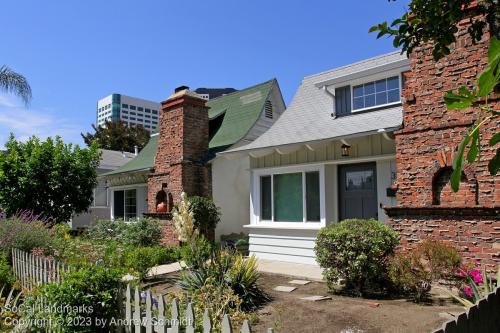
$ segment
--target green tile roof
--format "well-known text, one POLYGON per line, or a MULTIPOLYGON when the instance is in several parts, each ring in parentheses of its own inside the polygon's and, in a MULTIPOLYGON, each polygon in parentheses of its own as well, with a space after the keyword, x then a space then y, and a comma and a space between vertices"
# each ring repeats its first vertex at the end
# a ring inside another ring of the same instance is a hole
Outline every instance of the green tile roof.
MULTIPOLYGON (((272 79, 263 83, 219 97, 208 101, 206 106, 210 107, 209 112, 209 119, 212 120, 218 117, 223 117, 221 125, 209 143, 209 148, 213 151, 222 150, 244 138, 258 119, 264 107, 265 102, 276 80, 272 79)), ((157 149, 159 135, 154 135, 150 140, 137 157, 121 167, 111 172, 104 174, 103 176, 113 175, 146 170, 153 167, 157 149)))
POLYGON ((154 135, 136 157, 121 167, 113 171, 103 174, 103 176, 113 175, 118 174, 148 170, 154 166, 154 161, 156 154, 158 142, 159 135, 154 135))
POLYGON ((264 104, 270 92, 275 80, 270 80, 261 84, 210 100, 206 104, 210 107, 209 114, 209 118, 213 119, 219 116, 224 116, 222 124, 209 143, 209 148, 214 148, 231 145, 243 139, 258 119, 264 107, 264 104))

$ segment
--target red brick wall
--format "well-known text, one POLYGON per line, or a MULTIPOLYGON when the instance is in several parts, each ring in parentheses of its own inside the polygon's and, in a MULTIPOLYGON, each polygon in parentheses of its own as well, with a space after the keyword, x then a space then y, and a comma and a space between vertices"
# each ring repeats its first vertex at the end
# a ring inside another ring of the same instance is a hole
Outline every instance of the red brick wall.
MULTIPOLYGON (((189 195, 207 196, 211 194, 211 181, 210 170, 204 159, 208 153, 209 131, 208 109, 205 105, 205 100, 180 93, 175 95, 162 103, 162 109, 160 115, 158 147, 155 162, 154 171, 148 176, 148 213, 156 214, 158 192, 164 190, 171 198, 174 205, 180 201, 181 193, 185 192, 189 195)), ((161 213, 154 216, 163 220, 163 238, 165 244, 178 244, 175 230, 169 215, 162 217, 161 213)), ((170 203, 169 209, 173 208, 170 203)))
MULTIPOLYGON (((487 142, 500 126, 498 121, 488 123, 483 131, 481 157, 480 161, 466 167, 462 176, 461 189, 456 193, 452 192, 448 183, 454 152, 469 127, 477 117, 477 108, 472 108, 462 111, 447 111, 443 97, 445 91, 465 85, 471 87, 475 84, 477 75, 484 69, 487 63, 488 34, 485 34, 480 42, 473 44, 467 32, 468 22, 464 21, 460 24, 456 42, 451 49, 451 54, 437 62, 432 59, 432 46, 426 45, 415 49, 410 57, 411 71, 406 80, 406 87, 403 93, 404 100, 403 128, 396 133, 397 200, 399 208, 412 208, 405 212, 406 216, 400 214, 401 210, 387 208, 391 225, 400 232, 403 244, 431 236, 449 240, 460 246, 465 256, 488 261, 495 260, 499 261, 500 233, 499 214, 491 216, 491 209, 500 206, 500 177, 492 177, 487 170, 487 163, 495 153, 494 149, 488 148, 487 142), (466 207, 476 207, 476 212, 468 211, 464 213, 466 207), (486 211, 479 208, 491 208, 487 215, 480 215, 486 211), (429 207, 443 209, 441 213, 436 210, 428 211, 429 207), (446 217, 440 214, 446 212, 446 217)), ((497 97, 492 99, 494 107, 500 109, 497 97)))

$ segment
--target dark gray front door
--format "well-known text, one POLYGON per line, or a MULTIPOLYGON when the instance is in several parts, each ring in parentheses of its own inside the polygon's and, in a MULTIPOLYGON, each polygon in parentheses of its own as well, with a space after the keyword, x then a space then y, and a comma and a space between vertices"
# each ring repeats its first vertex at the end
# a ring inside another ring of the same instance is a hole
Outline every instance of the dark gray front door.
POLYGON ((351 218, 361 218, 366 219, 378 217, 377 197, 376 174, 376 163, 363 163, 361 164, 352 164, 339 166, 339 194, 340 220, 351 218))

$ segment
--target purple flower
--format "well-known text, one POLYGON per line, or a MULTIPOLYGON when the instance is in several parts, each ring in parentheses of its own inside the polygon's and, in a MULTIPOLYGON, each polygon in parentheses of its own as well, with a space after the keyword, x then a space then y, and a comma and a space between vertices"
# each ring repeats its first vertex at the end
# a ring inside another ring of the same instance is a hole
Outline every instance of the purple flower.
POLYGON ((473 295, 472 288, 469 286, 465 286, 464 288, 464 292, 468 297, 472 297, 473 295))

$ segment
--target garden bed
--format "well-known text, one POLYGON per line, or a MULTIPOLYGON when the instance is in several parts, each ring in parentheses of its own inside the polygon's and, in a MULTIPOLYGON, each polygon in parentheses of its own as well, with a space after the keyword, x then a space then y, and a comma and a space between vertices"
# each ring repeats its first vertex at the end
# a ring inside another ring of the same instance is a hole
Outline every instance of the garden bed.
POLYGON ((269 327, 274 327, 276 322, 282 328, 275 331, 288 333, 299 332, 340 332, 351 327, 353 330, 348 332, 357 332, 356 329, 369 333, 376 333, 380 332, 397 333, 403 332, 407 333, 428 332, 438 327, 448 319, 439 315, 445 313, 457 314, 464 311, 463 307, 456 304, 450 299, 433 293, 431 302, 424 305, 419 305, 405 299, 397 299, 385 300, 348 297, 328 294, 326 283, 320 282, 312 282, 303 286, 297 286, 297 289, 290 293, 278 292, 272 289, 279 285, 287 285, 292 278, 285 276, 266 274, 261 274, 260 283, 264 290, 272 296, 273 300, 258 311, 259 322, 252 326, 254 332, 264 332, 269 327), (331 300, 313 302, 299 299, 310 295, 325 295, 332 296, 331 300), (377 307, 371 303, 379 303, 377 307))
MULTIPOLYGON (((264 332, 270 327, 275 328, 275 332, 291 333, 296 332, 329 332, 336 333, 351 328, 353 333, 361 332, 372 333, 413 333, 428 332, 439 327, 454 314, 463 312, 464 308, 443 295, 432 293, 432 300, 424 304, 416 304, 406 299, 371 299, 342 296, 329 294, 325 282, 313 282, 299 287, 291 293, 277 292, 272 289, 279 285, 287 285, 293 278, 286 276, 265 273, 260 276, 259 283, 268 294, 272 296, 272 301, 268 303, 257 312, 258 322, 252 325, 252 331, 257 333, 264 332), (313 302, 299 299, 311 295, 325 295, 332 296, 331 300, 313 302), (373 303, 379 303, 376 307, 373 303)), ((150 280, 146 284, 158 293, 165 294, 180 290, 175 285, 175 279, 180 275, 176 273, 150 280)))

